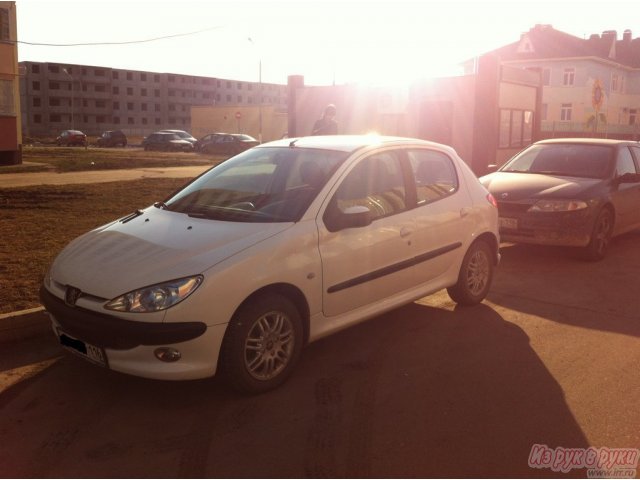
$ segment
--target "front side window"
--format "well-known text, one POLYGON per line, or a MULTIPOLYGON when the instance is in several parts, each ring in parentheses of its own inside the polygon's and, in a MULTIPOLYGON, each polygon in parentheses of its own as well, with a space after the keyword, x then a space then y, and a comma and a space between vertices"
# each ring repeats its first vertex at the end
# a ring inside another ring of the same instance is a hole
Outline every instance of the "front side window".
POLYGON ((631 173, 633 174, 637 173, 634 161, 630 151, 628 147, 624 147, 619 150, 616 162, 616 172, 617 176, 621 176, 627 173, 631 173))
POLYGON ((368 209, 371 221, 407 210, 406 189, 400 162, 396 152, 385 152, 373 155, 360 161, 344 180, 333 197, 327 214, 331 215, 336 208, 339 212, 345 213, 352 207, 364 207, 368 209))
POLYGON ((458 188, 458 180, 455 168, 450 158, 444 153, 431 150, 417 150, 407 152, 416 183, 417 199, 419 205, 431 203, 454 193, 458 188))
POLYGON ((225 221, 274 223, 275 222, 293 222, 299 220, 326 182, 348 155, 348 153, 329 150, 280 147, 272 147, 249 150, 219 165, 189 185, 166 202, 169 210, 187 214, 194 217, 225 221))

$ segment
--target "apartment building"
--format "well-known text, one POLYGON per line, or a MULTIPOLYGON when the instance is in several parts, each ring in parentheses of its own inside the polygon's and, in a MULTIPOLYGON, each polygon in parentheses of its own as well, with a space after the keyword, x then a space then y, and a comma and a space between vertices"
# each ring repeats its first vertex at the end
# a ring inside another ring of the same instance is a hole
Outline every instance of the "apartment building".
POLYGON ((18 79, 19 75, 17 48, 16 6, 14 2, 8 2, 2 1, 0 5, 0 165, 9 165, 21 163, 22 159, 22 140, 20 116, 18 79))
POLYGON ((286 85, 282 85, 168 73, 127 70, 96 66, 33 62, 21 62, 20 91, 23 133, 25 137, 51 137, 66 129, 78 129, 89 135, 97 135, 106 130, 120 129, 129 135, 145 135, 160 129, 174 129, 191 130, 191 107, 209 105, 232 106, 271 105, 286 109, 287 95, 286 85))
POLYGON ((543 137, 576 136, 591 136, 632 139, 640 139, 640 38, 632 38, 631 30, 625 30, 619 39, 616 31, 605 31, 601 34, 593 34, 586 38, 579 38, 557 30, 549 25, 536 25, 521 36, 520 40, 489 53, 498 57, 501 64, 541 72, 543 87, 541 112, 541 133, 543 137))

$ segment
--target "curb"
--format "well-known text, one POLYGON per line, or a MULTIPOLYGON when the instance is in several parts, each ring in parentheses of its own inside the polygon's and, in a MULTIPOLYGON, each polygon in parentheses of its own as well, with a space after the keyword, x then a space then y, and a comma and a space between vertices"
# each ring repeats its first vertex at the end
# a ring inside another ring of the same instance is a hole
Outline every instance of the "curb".
POLYGON ((38 336, 42 336, 51 331, 51 323, 48 315, 43 307, 36 308, 9 313, 7 314, 0 314, 0 343, 4 343, 23 340, 38 336))

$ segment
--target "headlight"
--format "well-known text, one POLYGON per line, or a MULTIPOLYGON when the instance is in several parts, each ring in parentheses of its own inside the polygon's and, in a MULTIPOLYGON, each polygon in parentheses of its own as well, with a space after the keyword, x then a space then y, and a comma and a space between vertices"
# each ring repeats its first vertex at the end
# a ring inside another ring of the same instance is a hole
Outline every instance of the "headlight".
POLYGON ((201 283, 204 277, 200 276, 194 276, 154 285, 140 289, 127 293, 112 300, 105 306, 106 309, 123 312, 141 313, 154 312, 164 310, 180 302, 189 296, 201 283))
POLYGON ((530 212, 567 212, 581 210, 587 208, 588 206, 586 202, 578 200, 539 200, 527 210, 530 212))

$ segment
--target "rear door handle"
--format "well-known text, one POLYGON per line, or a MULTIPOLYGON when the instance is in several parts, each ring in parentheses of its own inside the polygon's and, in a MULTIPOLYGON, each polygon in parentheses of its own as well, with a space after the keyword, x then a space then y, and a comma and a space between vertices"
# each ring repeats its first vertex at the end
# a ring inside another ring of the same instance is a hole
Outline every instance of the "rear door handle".
POLYGON ((464 207, 460 209, 460 217, 462 218, 466 216, 471 213, 471 209, 467 207, 464 207))
POLYGON ((406 227, 402 227, 400 231, 400 234, 401 238, 405 238, 409 236, 411 234, 411 230, 410 229, 406 227))

